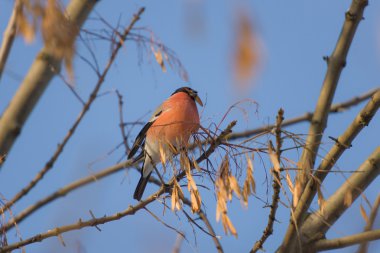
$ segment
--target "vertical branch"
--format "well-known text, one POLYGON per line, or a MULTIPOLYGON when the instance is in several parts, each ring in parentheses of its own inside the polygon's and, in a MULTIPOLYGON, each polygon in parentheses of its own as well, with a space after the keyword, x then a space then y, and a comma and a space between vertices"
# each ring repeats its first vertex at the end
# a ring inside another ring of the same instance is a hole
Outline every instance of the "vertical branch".
POLYGON ((349 49, 359 23, 362 20, 364 9, 369 2, 366 0, 353 0, 351 5, 345 16, 345 21, 335 48, 331 56, 325 58, 328 66, 316 107, 315 111, 313 115, 306 142, 299 164, 302 169, 297 176, 297 183, 294 196, 296 206, 298 200, 309 177, 311 170, 314 166, 315 160, 323 134, 327 124, 329 109, 331 106, 337 85, 342 71, 346 64, 346 60, 349 49))
POLYGON ((16 15, 21 6, 21 2, 20 0, 16 0, 14 3, 14 7, 10 18, 8 22, 8 24, 4 33, 2 44, 0 50, 0 81, 4 70, 13 42, 16 35, 17 29, 16 15))
POLYGON ((280 190, 281 190, 280 166, 281 160, 281 149, 282 145, 281 130, 281 125, 284 119, 284 113, 283 109, 280 109, 276 118, 276 126, 275 130, 276 144, 275 156, 276 157, 272 158, 273 150, 273 145, 270 140, 269 146, 269 150, 272 162, 274 166, 272 171, 273 175, 273 185, 272 183, 273 188, 272 203, 270 207, 270 212, 267 225, 260 240, 256 241, 256 242, 250 252, 251 253, 256 253, 257 251, 262 249, 263 245, 266 240, 273 232, 273 227, 278 206, 280 190))
MULTIPOLYGON (((37 56, 16 93, 0 119, 0 155, 7 155, 13 144, 20 133, 24 124, 40 98, 51 80, 60 70, 62 60, 54 56, 55 55, 44 47, 37 56)), ((93 0, 72 0, 68 6, 66 12, 71 22, 75 24, 80 28, 90 13, 97 1, 93 0)))
POLYGON ((119 114, 119 118, 120 122, 119 125, 121 132, 123 140, 123 141, 125 148, 125 155, 128 156, 129 147, 127 141, 127 136, 125 132, 124 124, 123 111, 123 97, 117 89, 116 92, 118 98, 119 114))

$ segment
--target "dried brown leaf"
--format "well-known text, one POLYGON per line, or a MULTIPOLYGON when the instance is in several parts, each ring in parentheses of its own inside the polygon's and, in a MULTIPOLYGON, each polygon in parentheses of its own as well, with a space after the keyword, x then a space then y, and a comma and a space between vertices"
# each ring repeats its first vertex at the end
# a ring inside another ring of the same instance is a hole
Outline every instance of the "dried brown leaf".
POLYGON ((183 194, 182 190, 179 185, 177 181, 175 180, 174 180, 172 192, 171 199, 171 209, 172 211, 181 210, 182 208, 182 204, 183 194))
POLYGON ((241 198, 241 193, 240 186, 239 186, 237 181, 235 177, 231 175, 228 177, 229 181, 230 188, 234 191, 238 198, 241 198))
POLYGON ((272 165, 273 163, 274 170, 278 172, 279 174, 281 168, 279 160, 277 158, 276 154, 273 149, 271 144, 269 144, 268 147, 269 153, 269 157, 271 161, 272 165))
POLYGON ((320 186, 318 183, 317 188, 318 200, 318 204, 320 208, 320 210, 323 214, 325 205, 325 200, 320 186))
POLYGON ((296 179, 294 190, 293 201, 293 207, 295 208, 298 204, 299 199, 302 192, 302 185, 300 181, 300 179, 299 181, 297 177, 296 179))
POLYGON ((193 213, 198 213, 200 211, 201 205, 201 198, 199 192, 197 190, 193 190, 190 192, 191 198, 191 209, 193 213))
POLYGON ((290 172, 286 171, 286 181, 289 189, 292 194, 294 195, 294 186, 289 173, 290 172))
POLYGON ((192 161, 193 162, 195 169, 199 172, 201 172, 201 169, 195 158, 193 156, 192 161))
POLYGON ((249 186, 250 186, 250 192, 254 194, 255 192, 256 194, 256 188, 255 181, 253 175, 253 165, 251 159, 250 159, 247 154, 246 158, 247 158, 247 172, 246 181, 247 181, 249 186))
POLYGON ((258 49, 257 36, 254 32, 253 26, 251 21, 248 15, 242 12, 238 19, 236 43, 235 49, 236 48, 234 56, 235 72, 236 79, 241 88, 247 85, 249 80, 253 75, 258 65, 259 57, 258 49))
POLYGON ((73 75, 73 69, 72 65, 73 59, 75 52, 75 42, 76 36, 79 31, 77 26, 69 20, 69 19, 65 14, 63 9, 56 0, 48 0, 42 18, 42 22, 41 26, 42 34, 46 48, 56 57, 64 60, 66 69, 71 79, 73 75))
POLYGON ((229 232, 237 238, 237 233, 236 229, 233 225, 231 221, 225 212, 222 216, 222 222, 224 230, 224 231, 227 235, 228 233, 229 232))
POLYGON ((57 236, 62 245, 62 246, 66 247, 66 245, 63 238, 62 234, 58 234, 57 236))
POLYGON ((31 43, 34 41, 36 30, 35 25, 34 27, 33 23, 29 22, 27 18, 22 10, 20 10, 17 15, 16 20, 18 31, 18 33, 22 35, 26 43, 31 43))
POLYGON ((164 174, 166 170, 165 165, 167 160, 166 153, 163 147, 161 142, 159 143, 159 147, 160 159, 162 164, 164 168, 164 174))
MULTIPOLYGON (((163 72, 166 72, 167 71, 166 68, 164 61, 164 59, 162 53, 160 49, 158 49, 156 50, 152 45, 151 49, 154 55, 157 62, 160 66, 163 72)), ((166 54, 163 55, 167 58, 168 58, 166 54)))

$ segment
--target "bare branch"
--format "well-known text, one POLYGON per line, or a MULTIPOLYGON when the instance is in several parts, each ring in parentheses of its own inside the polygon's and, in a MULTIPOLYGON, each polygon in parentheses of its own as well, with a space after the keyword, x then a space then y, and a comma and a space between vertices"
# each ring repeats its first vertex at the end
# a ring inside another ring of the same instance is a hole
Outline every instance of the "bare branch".
POLYGON ((164 189, 163 187, 155 193, 150 196, 145 200, 140 202, 134 206, 131 206, 125 210, 121 212, 116 213, 110 216, 106 216, 99 218, 93 218, 89 220, 85 221, 80 220, 76 223, 68 225, 55 228, 47 231, 47 232, 36 235, 24 240, 0 248, 0 253, 5 253, 32 243, 39 242, 51 237, 58 236, 66 232, 77 230, 81 229, 85 227, 93 227, 102 224, 117 220, 129 215, 133 215, 137 211, 143 208, 150 203, 157 199, 160 195, 164 193, 164 189))
MULTIPOLYGON (((0 248, 0 253, 4 253, 24 246, 32 243, 39 242, 43 240, 54 236, 58 236, 66 232, 80 229, 86 227, 95 226, 120 219, 128 215, 134 214, 137 211, 143 208, 158 198, 167 191, 168 187, 165 185, 161 185, 160 189, 146 199, 140 202, 134 206, 130 206, 129 208, 123 211, 110 216, 105 216, 101 218, 92 219, 84 222, 80 220, 76 223, 69 225, 55 228, 45 233, 40 234, 10 245, 0 248)), ((226 128, 216 139, 211 142, 210 147, 195 161, 199 163, 208 158, 215 150, 232 130, 232 128, 236 123, 236 121, 232 121, 226 128)), ((168 185, 172 186, 176 179, 178 182, 180 179, 185 177, 185 172, 181 172, 177 177, 174 177, 169 181, 168 185)), ((0 228, 0 231, 5 231, 13 225, 9 221, 6 225, 0 228)), ((135 162, 130 159, 126 163, 130 166, 135 162)), ((77 187, 82 182, 76 181, 78 185, 74 185, 71 187, 77 187)), ((117 170, 117 166, 121 166, 116 164, 114 170, 117 170)), ((191 164, 191 168, 194 169, 194 164, 191 164)), ((122 167, 126 166, 127 164, 122 164, 122 167)), ((58 192, 57 192, 59 194, 63 194, 58 192)))
POLYGON ((6 224, 1 227, 1 231, 7 231, 15 225, 13 224, 20 224, 23 220, 36 211, 47 204, 61 197, 65 196, 70 192, 102 178, 113 174, 125 168, 128 168, 133 166, 137 163, 132 159, 123 162, 115 165, 101 171, 93 175, 88 176, 73 182, 61 188, 44 198, 37 201, 22 211, 11 219, 6 224))
POLYGON ((378 147, 362 165, 358 169, 361 173, 353 173, 346 181, 325 203, 323 211, 318 211, 308 216, 301 228, 301 239, 307 244, 311 242, 322 238, 329 229, 351 204, 367 187, 380 173, 380 147, 378 147), (345 200, 347 194, 352 195, 349 197, 353 200, 348 203, 345 200))
POLYGON ((353 235, 335 239, 331 239, 331 240, 326 239, 320 240, 315 243, 315 249, 318 251, 335 249, 342 248, 350 246, 364 242, 366 242, 380 239, 380 229, 376 229, 378 230, 374 230, 361 233, 353 235))
POLYGON ((180 249, 182 244, 182 242, 184 238, 185 237, 181 234, 177 234, 177 238, 175 244, 173 248, 172 253, 180 253, 180 249))
MULTIPOLYGON (((221 244, 218 238, 215 233, 215 232, 204 211, 201 209, 198 213, 199 216, 207 227, 208 232, 204 230, 200 226, 199 228, 212 237, 214 243, 218 253, 222 253, 224 252, 221 244)), ((192 206, 190 200, 186 198, 184 198, 182 202, 190 207, 192 206)), ((197 226, 198 226, 195 222, 193 223, 197 226)), ((184 214, 187 216, 187 213, 184 214)), ((189 219, 191 218, 189 217, 188 217, 189 219)))
POLYGON ((202 210, 200 213, 199 211, 199 215, 202 220, 205 224, 210 234, 215 235, 212 238, 216 248, 218 252, 218 253, 222 253, 224 252, 221 244, 217 236, 216 235, 214 230, 206 215, 202 210))
MULTIPOLYGON (((257 251, 262 249, 263 245, 267 239, 273 232, 273 228, 274 222, 276 218, 276 214, 280 198, 279 196, 281 188, 281 183, 280 170, 275 167, 271 170, 273 175, 273 182, 272 186, 273 188, 272 203, 270 206, 270 213, 268 219, 267 225, 260 239, 254 245, 250 252, 251 253, 256 253, 257 251)), ((276 128, 275 132, 276 138, 276 148, 275 152, 276 154, 274 159, 278 160, 274 163, 281 164, 281 149, 282 145, 281 132, 281 125, 283 121, 283 116, 284 112, 282 108, 278 112, 276 123, 276 128)), ((273 152, 273 145, 270 141, 269 146, 270 153, 273 152)))
POLYGON ((127 141, 127 137, 124 126, 123 107, 123 97, 119 91, 117 89, 116 92, 118 99, 119 114, 119 118, 120 122, 119 125, 121 132, 121 136, 122 134, 123 141, 125 148, 125 154, 128 155, 129 146, 128 145, 127 141))
POLYGON ((125 29, 119 42, 112 53, 108 62, 103 72, 99 78, 98 81, 90 95, 87 101, 84 105, 78 117, 74 123, 68 131, 61 144, 58 145, 56 151, 46 164, 42 170, 38 172, 34 179, 24 188, 18 193, 8 202, 0 210, 0 214, 4 212, 4 210, 8 209, 16 202, 28 193, 44 176, 51 168, 53 168, 54 164, 63 151, 65 146, 73 135, 78 126, 81 122, 84 117, 89 110, 92 104, 96 98, 99 91, 101 87, 104 82, 106 76, 116 57, 118 52, 123 45, 125 40, 130 32, 134 25, 139 19, 145 8, 141 8, 134 16, 129 26, 125 29))
POLYGON ((16 15, 19 10, 21 6, 21 2, 20 0, 16 0, 15 2, 14 0, 14 7, 10 18, 8 22, 8 24, 4 33, 2 44, 0 50, 0 81, 4 70, 14 39, 16 35, 17 29, 16 15))
POLYGON ((352 41, 359 23, 362 19, 364 10, 368 3, 368 0, 353 0, 349 9, 345 15, 345 20, 340 35, 333 52, 330 57, 327 58, 328 67, 312 120, 307 137, 306 144, 300 159, 299 163, 303 170, 298 173, 296 178, 296 182, 301 190, 294 194, 296 201, 300 198, 301 193, 305 186, 315 162, 321 140, 328 121, 328 113, 331 106, 337 85, 342 71, 346 64, 346 58, 352 41))
MULTIPOLYGON (((333 167, 335 163, 341 156, 346 149, 350 146, 352 142, 364 127, 368 125, 380 106, 380 89, 377 89, 371 99, 355 118, 346 130, 337 140, 338 140, 328 153, 324 158, 321 163, 315 171, 314 176, 309 181, 298 203, 294 212, 294 221, 299 225, 303 217, 315 196, 317 191, 317 184, 320 184, 324 180, 328 173, 333 167)), ((294 238, 296 230, 294 224, 295 223, 290 223, 286 235, 286 240, 293 240, 289 238, 294 238)))
MULTIPOLYGON (((40 208, 49 203, 57 199, 66 195, 70 192, 95 181, 115 173, 123 169, 124 168, 128 168, 136 165, 137 161, 131 159, 124 162, 115 165, 101 171, 95 174, 78 180, 60 189, 46 197, 38 201, 34 204, 26 208, 0 228, 0 231, 7 231, 15 225, 19 223, 40 208)), ((210 147, 202 155, 197 161, 198 164, 205 159, 207 159, 230 133, 232 128, 237 122, 233 121, 226 128, 218 137, 210 141, 210 147)), ((177 176, 178 181, 185 176, 185 171, 177 176)), ((193 164, 190 165, 194 168, 193 164)))
MULTIPOLYGON (((30 68, 21 85, 0 119, 0 155, 8 154, 14 142, 20 133, 24 124, 48 85, 53 76, 60 71, 61 63, 61 59, 55 57, 53 52, 50 52, 45 46, 37 56, 34 62, 30 68)), ((94 0, 72 0, 68 6, 66 12, 71 22, 75 24, 80 28, 97 2, 94 0)))
MULTIPOLYGON (((337 113, 345 111, 354 106, 368 99, 380 89, 375 89, 367 92, 361 95, 340 103, 333 104, 330 109, 329 113, 337 113)), ((229 136, 229 140, 233 140, 243 138, 249 137, 257 134, 270 131, 275 128, 275 124, 274 124, 242 132, 233 133, 229 136)), ((313 112, 308 112, 303 115, 295 117, 290 119, 284 120, 282 124, 282 128, 290 126, 299 123, 307 121, 311 122, 313 116, 313 112)))

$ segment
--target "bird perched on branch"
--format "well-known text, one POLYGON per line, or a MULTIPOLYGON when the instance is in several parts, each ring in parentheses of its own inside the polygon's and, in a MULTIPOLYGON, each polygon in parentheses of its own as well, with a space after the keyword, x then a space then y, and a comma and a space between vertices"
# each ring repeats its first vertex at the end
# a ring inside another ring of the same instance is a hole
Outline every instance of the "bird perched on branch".
POLYGON ((182 148, 187 146, 190 136, 199 130, 200 121, 198 111, 195 102, 202 106, 204 106, 196 91, 188 87, 183 87, 178 89, 156 109, 148 123, 144 126, 136 138, 127 159, 129 159, 134 156, 141 146, 143 152, 144 160, 141 172, 141 177, 134 193, 134 199, 141 200, 144 191, 150 176, 155 167, 161 160, 162 155, 168 157, 175 154, 182 148))

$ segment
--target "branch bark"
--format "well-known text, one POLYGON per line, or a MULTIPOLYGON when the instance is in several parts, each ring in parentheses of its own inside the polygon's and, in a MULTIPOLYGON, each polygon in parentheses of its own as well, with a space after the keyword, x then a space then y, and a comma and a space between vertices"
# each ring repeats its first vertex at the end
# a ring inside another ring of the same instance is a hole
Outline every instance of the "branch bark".
POLYGON ((20 212, 19 214, 15 216, 0 228, 0 233, 6 232, 17 224, 19 224, 25 219, 36 211, 41 208, 47 204, 52 202, 57 199, 65 196, 69 193, 79 188, 96 181, 102 178, 113 174, 125 168, 129 168, 136 165, 136 162, 132 159, 122 162, 101 171, 93 175, 88 176, 73 182, 61 188, 44 198, 37 201, 36 202, 20 212))
MULTIPOLYGON (((333 104, 330 108, 329 113, 332 114, 342 112, 372 97, 375 93, 379 91, 380 89, 375 89, 367 92, 359 96, 351 98, 346 101, 339 103, 333 104)), ((261 127, 246 131, 242 132, 233 133, 229 136, 229 140, 233 140, 250 137, 257 134, 270 131, 277 126, 273 124, 263 127, 261 127)), ((313 112, 307 112, 303 115, 299 116, 285 120, 284 120, 282 124, 282 128, 290 126, 299 123, 307 121, 311 122, 313 116, 313 112)))
MULTIPOLYGON (((371 99, 355 118, 343 134, 338 138, 336 143, 330 150, 327 155, 323 158, 314 175, 309 181, 294 211, 294 222, 297 224, 301 224, 302 218, 308 209, 317 192, 317 184, 321 184, 327 175, 329 170, 330 171, 346 149, 350 147, 352 142, 364 127, 368 125, 380 106, 380 88, 373 95, 371 99)), ((290 241, 294 238, 296 230, 295 225, 292 221, 289 225, 287 232, 284 239, 290 241)))
POLYGON ((359 243, 371 241, 380 239, 380 229, 376 229, 378 230, 374 230, 361 233, 353 235, 335 239, 328 240, 326 239, 320 240, 315 243, 315 250, 320 251, 325 250, 329 250, 341 248, 351 246, 359 243))
POLYGON ((351 205, 356 199, 380 173, 380 146, 374 150, 370 157, 358 168, 357 173, 353 173, 346 181, 325 203, 323 211, 319 210, 308 216, 301 228, 301 239, 304 244, 309 244, 324 237, 325 234, 335 222, 351 205), (346 202, 347 195, 351 195, 349 199, 351 199, 350 203, 346 202))
MULTIPOLYGON (((281 130, 282 123, 284 118, 283 117, 284 112, 283 109, 280 109, 277 116, 275 133, 276 137, 276 148, 274 158, 277 161, 272 161, 273 165, 272 173, 273 177, 273 181, 272 186, 273 188, 272 203, 270 206, 270 211, 268 219, 267 225, 260 240, 256 241, 254 245, 250 251, 250 253, 255 253, 259 250, 262 250, 264 244, 267 239, 273 232, 273 228, 276 217, 276 214, 280 197, 279 198, 281 187, 281 182, 280 171, 278 167, 277 169, 275 164, 281 165, 281 149, 282 145, 281 130)), ((269 146, 270 153, 274 153, 274 149, 271 141, 270 141, 268 146, 269 146)))
MULTIPOLYGON (((61 64, 61 59, 58 59, 44 47, 37 56, 16 93, 0 119, 0 155, 7 155, 21 131, 24 124, 40 98, 51 80, 60 70, 61 64)), ((80 28, 90 13, 97 1, 93 0, 72 0, 68 6, 66 12, 71 21, 80 28)))
MULTIPOLYGON (((349 9, 345 15, 345 21, 336 45, 334 50, 330 57, 326 58, 328 66, 316 107, 309 130, 305 146, 299 162, 300 167, 304 169, 297 174, 296 181, 296 189, 300 189, 295 192, 294 197, 296 203, 300 197, 310 175, 311 170, 314 166, 316 157, 324 131, 326 127, 328 119, 328 113, 331 106, 337 85, 342 71, 346 64, 346 60, 349 49, 359 23, 362 19, 364 10, 368 3, 368 0, 353 0, 349 9)), ((283 245, 285 246, 289 245, 289 241, 284 241, 283 245)))
MULTIPOLYGON (((162 185, 155 193, 151 195, 146 199, 140 202, 134 206, 131 206, 127 209, 123 211, 110 216, 106 216, 99 218, 95 218, 85 221, 80 220, 76 223, 60 227, 55 228, 44 233, 36 235, 24 240, 0 248, 0 253, 4 253, 24 246, 30 244, 41 241, 47 238, 55 236, 59 236, 63 233, 70 231, 81 229, 85 227, 95 226, 120 219, 128 215, 134 214, 137 211, 143 208, 158 198, 167 191, 169 187, 166 185, 162 185)), ((237 123, 233 120, 219 136, 212 141, 209 147, 195 162, 200 163, 209 157, 221 143, 231 131, 232 127, 237 123)), ((174 177, 169 181, 168 185, 172 186, 175 180, 179 181, 181 179, 185 176, 185 172, 181 172, 175 179, 174 177)), ((6 227, 10 223, 6 223, 8 224, 0 228, 0 231, 6 231, 6 227)), ((132 158, 126 162, 133 164, 132 158)), ((191 168, 194 169, 194 164, 191 163, 191 168)))

